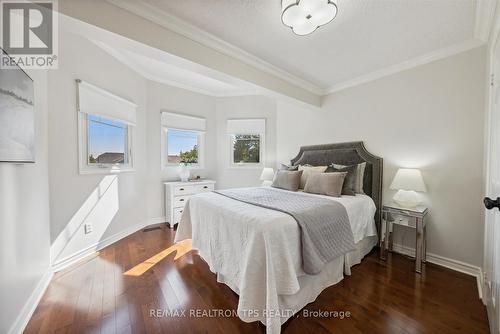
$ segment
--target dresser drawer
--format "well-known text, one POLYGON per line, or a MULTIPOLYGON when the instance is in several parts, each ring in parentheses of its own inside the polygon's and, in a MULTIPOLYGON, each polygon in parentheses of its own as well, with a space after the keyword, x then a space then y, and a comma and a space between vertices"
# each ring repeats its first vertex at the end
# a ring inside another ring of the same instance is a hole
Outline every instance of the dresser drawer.
POLYGON ((174 196, 178 196, 192 194, 195 192, 195 186, 191 185, 182 185, 180 186, 175 186, 173 190, 174 196))
POLYGON ((182 215, 184 208, 176 208, 178 209, 174 209, 174 214, 173 223, 174 225, 180 223, 182 215))
POLYGON ((189 198, 191 196, 178 196, 173 198, 173 207, 176 208, 183 208, 185 204, 189 198))
POLYGON ((199 185, 194 185, 195 191, 195 193, 209 192, 214 190, 214 184, 201 184, 199 185))

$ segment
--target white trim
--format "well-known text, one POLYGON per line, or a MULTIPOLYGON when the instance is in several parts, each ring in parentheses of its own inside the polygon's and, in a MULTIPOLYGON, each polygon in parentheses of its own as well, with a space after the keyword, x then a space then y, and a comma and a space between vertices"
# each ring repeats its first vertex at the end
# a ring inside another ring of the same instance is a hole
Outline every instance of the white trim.
POLYGON ((324 89, 317 85, 292 74, 255 56, 250 53, 239 48, 176 17, 149 4, 143 2, 120 0, 105 0, 109 3, 133 13, 161 26, 199 43, 205 46, 232 57, 265 72, 275 76, 293 85, 301 88, 318 95, 324 95, 324 89))
POLYGON ((494 20, 495 8, 497 4, 497 0, 478 0, 477 2, 474 34, 475 38, 480 40, 488 43, 494 20))
POLYGON ((127 127, 127 150, 126 155, 129 161, 125 164, 104 164, 92 166, 88 163, 88 114, 77 112, 78 128, 78 167, 79 175, 100 174, 115 174, 127 172, 135 172, 135 160, 134 137, 135 127, 125 123, 127 127))
MULTIPOLYGON (((482 287, 483 277, 483 272, 481 267, 466 263, 461 261, 448 258, 436 254, 430 253, 426 253, 426 261, 456 271, 476 277, 478 291, 479 297, 482 301, 483 297, 483 291, 482 287)), ((413 257, 415 256, 415 249, 410 247, 405 246, 400 244, 393 244, 393 250, 394 252, 413 257)))
MULTIPOLYGON (((56 272, 60 271, 66 268, 104 248, 140 230, 149 225, 155 224, 154 219, 151 219, 129 227, 115 234, 97 242, 66 257, 62 259, 57 259, 52 265, 52 270, 56 272)), ((57 250, 51 247, 51 254, 57 254, 57 250)))
POLYGON ((407 61, 378 70, 334 85, 327 89, 327 94, 333 93, 369 82, 391 75, 413 68, 455 55, 478 47, 486 44, 482 40, 472 39, 467 41, 434 51, 425 55, 411 59, 407 61))
POLYGON ((53 276, 53 270, 49 267, 37 284, 35 288, 21 310, 15 321, 7 333, 12 334, 23 333, 28 323, 37 307, 47 288, 48 287, 53 276))

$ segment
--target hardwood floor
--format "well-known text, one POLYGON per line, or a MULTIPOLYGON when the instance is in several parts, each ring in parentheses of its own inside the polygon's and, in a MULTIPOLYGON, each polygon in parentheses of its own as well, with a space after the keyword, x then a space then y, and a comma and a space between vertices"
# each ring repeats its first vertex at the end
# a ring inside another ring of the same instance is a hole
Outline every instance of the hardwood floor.
MULTIPOLYGON (((95 256, 56 274, 35 312, 26 329, 25 333, 265 333, 265 327, 257 323, 245 323, 235 317, 222 318, 150 317, 150 310, 159 309, 181 310, 210 309, 236 310, 239 297, 226 285, 217 283, 215 275, 210 272, 206 263, 191 251, 174 261, 175 252, 164 251, 173 245, 174 232, 163 225, 158 229, 145 232, 140 231, 108 247, 95 256), (128 271, 148 259, 150 269, 138 276, 123 275, 128 271), (161 252, 163 259, 151 268, 151 263, 160 259, 151 257, 161 252)), ((341 311, 350 312, 350 316, 343 319, 331 317, 307 318, 296 316, 283 325, 281 333, 489 333, 486 312, 478 296, 475 278, 428 263, 421 276, 413 272, 414 264, 409 258, 394 254, 385 262, 379 261, 376 252, 371 252, 361 264, 353 268, 352 276, 346 278, 338 284, 323 291, 316 301, 306 306, 305 310, 341 311)))

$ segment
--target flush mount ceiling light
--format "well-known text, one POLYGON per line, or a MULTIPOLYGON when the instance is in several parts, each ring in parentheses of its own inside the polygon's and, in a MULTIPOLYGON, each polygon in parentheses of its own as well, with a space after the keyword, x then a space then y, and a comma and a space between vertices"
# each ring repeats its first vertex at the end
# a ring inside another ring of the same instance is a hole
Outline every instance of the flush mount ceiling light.
POLYGON ((331 0, 282 0, 282 16, 281 16, 283 24, 291 28, 296 35, 307 35, 313 32, 318 28, 330 22, 336 17, 338 10, 336 3, 331 0))

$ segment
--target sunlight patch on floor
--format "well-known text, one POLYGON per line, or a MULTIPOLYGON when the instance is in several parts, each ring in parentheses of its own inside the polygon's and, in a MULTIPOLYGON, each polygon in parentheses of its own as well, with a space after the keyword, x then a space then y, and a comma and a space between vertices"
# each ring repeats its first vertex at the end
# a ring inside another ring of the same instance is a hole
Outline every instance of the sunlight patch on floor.
POLYGON ((180 258, 192 250, 192 239, 187 239, 176 244, 164 250, 141 263, 132 268, 123 274, 129 276, 140 276, 159 262, 174 252, 176 252, 174 259, 174 261, 180 258))

